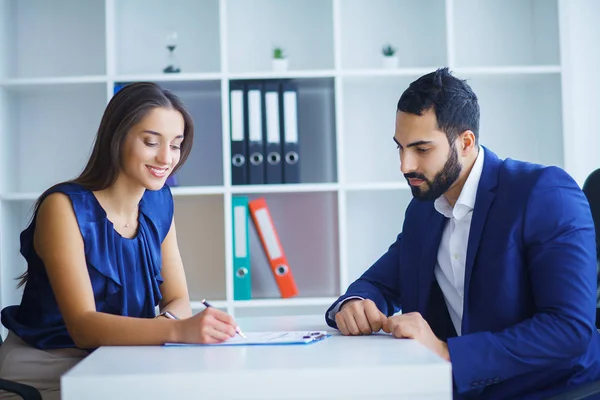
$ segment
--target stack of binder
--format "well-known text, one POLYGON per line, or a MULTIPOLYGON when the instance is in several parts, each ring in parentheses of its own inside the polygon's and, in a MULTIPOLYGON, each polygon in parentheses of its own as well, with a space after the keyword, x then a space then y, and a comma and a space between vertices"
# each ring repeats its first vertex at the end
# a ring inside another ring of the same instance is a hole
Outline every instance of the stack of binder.
POLYGON ((251 201, 245 196, 234 196, 232 200, 233 252, 234 300, 248 300, 252 298, 252 271, 249 241, 249 221, 251 217, 268 260, 270 269, 280 292, 282 298, 289 298, 298 295, 298 290, 292 272, 278 235, 267 202, 263 197, 251 201))
POLYGON ((292 81, 266 80, 262 81, 230 81, 231 167, 232 185, 300 183, 300 170, 297 87, 292 81))

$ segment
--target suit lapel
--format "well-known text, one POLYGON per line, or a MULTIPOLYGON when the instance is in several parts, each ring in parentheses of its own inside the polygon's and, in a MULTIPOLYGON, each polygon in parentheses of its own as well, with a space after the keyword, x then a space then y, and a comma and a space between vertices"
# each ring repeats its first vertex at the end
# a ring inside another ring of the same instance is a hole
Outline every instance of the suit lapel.
POLYGON ((490 207, 495 197, 493 192, 486 191, 477 194, 477 199, 473 213, 468 241, 465 271, 465 280, 464 287, 465 297, 468 292, 468 286, 472 272, 475 258, 490 207))
MULTIPOLYGON (((499 168, 501 164, 501 160, 493 153, 486 148, 485 149, 484 165, 477 191, 477 195, 472 217, 468 242, 465 269, 464 294, 464 304, 467 304, 469 296, 469 285, 477 252, 483 232, 488 213, 496 195, 493 190, 497 186, 499 168)), ((467 326, 468 316, 466 312, 467 307, 464 307, 462 323, 462 332, 465 333, 465 326, 467 326)))

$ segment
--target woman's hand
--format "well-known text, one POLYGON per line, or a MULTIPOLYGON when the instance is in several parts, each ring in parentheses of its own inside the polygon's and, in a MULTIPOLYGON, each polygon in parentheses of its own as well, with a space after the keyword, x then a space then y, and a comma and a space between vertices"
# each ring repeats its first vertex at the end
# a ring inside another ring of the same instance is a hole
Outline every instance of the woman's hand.
POLYGON ((179 325, 178 338, 177 342, 186 343, 193 343, 212 344, 222 342, 236 335, 236 329, 237 325, 234 319, 228 314, 214 307, 209 307, 201 312, 189 318, 176 321, 179 325))

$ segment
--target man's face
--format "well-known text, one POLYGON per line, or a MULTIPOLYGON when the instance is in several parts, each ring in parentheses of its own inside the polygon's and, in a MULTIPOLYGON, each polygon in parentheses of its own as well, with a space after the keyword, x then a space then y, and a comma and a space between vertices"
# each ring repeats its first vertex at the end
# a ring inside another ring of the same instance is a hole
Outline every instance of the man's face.
POLYGON ((410 185, 413 196, 421 201, 433 201, 448 191, 456 181, 460 174, 462 167, 458 157, 458 151, 454 144, 450 147, 446 134, 438 129, 436 116, 432 108, 420 116, 399 111, 397 113, 394 140, 398 146, 402 172, 410 185))

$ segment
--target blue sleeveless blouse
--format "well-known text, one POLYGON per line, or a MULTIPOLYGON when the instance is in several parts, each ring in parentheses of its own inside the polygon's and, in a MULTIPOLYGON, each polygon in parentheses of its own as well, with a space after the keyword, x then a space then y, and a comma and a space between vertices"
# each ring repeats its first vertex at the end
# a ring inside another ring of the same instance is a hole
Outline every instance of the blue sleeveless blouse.
MULTIPOLYGON (((161 190, 155 191, 146 190, 139 204, 138 230, 136 236, 130 239, 122 237, 114 228, 100 204, 92 192, 75 183, 66 183, 54 188, 45 195, 60 191, 70 198, 83 240, 87 267, 91 281, 97 311, 117 315, 144 318, 154 318, 155 309, 162 297, 159 287, 163 281, 161 274, 162 261, 161 244, 169 231, 173 216, 173 200, 169 187, 165 185, 161 190)), ((21 253, 27 262, 28 278, 20 305, 6 307, 1 313, 2 324, 31 346, 42 349, 72 348, 76 347, 67 330, 48 279, 44 264, 35 251, 33 244, 35 221, 35 215, 31 223, 21 234, 21 253)))

